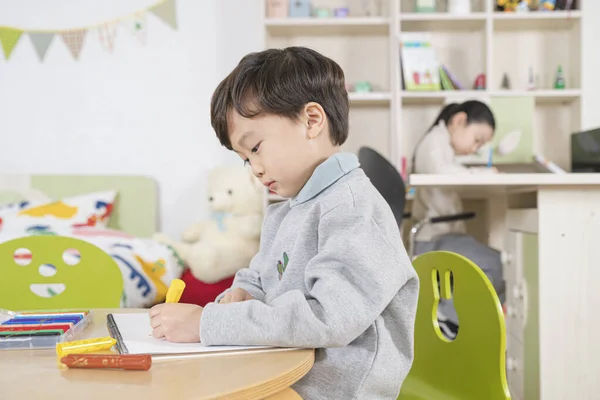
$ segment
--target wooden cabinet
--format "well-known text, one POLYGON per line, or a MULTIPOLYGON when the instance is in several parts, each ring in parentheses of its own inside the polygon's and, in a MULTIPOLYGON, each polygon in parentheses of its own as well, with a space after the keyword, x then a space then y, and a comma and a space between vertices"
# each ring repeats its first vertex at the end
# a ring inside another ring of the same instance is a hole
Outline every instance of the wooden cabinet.
POLYGON ((509 211, 508 221, 514 224, 507 226, 506 249, 504 271, 504 276, 506 283, 506 336, 507 340, 506 363, 507 374, 511 395, 514 400, 538 400, 540 396, 540 385, 539 370, 540 366, 539 339, 539 302, 537 210, 525 210, 509 211))

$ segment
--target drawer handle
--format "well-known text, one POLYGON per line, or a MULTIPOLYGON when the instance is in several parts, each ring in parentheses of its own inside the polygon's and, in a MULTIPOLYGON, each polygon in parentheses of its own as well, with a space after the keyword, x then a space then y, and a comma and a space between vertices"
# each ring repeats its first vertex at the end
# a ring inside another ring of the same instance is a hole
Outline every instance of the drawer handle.
POLYGON ((510 357, 507 357, 506 362, 506 366, 507 370, 512 371, 516 371, 517 369, 517 361, 514 359, 510 357))
POLYGON ((512 256, 510 253, 503 251, 500 253, 501 259, 501 263, 504 265, 511 264, 512 262, 512 256))

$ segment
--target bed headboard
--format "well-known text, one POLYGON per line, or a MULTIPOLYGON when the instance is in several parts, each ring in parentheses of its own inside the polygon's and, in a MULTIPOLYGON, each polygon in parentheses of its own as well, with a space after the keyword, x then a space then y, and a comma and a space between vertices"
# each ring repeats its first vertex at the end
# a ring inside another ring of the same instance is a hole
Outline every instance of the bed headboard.
POLYGON ((25 176, 5 175, 0 177, 0 204, 24 199, 24 193, 31 188, 44 194, 49 198, 58 200, 65 197, 107 190, 116 190, 118 194, 113 213, 109 226, 137 237, 147 238, 152 236, 158 229, 158 193, 156 181, 148 177, 115 175, 104 176, 96 175, 31 175, 25 176))

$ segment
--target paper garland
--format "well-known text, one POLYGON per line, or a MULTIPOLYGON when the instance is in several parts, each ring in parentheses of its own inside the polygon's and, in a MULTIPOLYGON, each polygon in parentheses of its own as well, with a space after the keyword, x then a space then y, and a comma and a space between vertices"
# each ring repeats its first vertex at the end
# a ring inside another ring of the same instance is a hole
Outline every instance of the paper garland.
POLYGON ((23 31, 17 29, 4 27, 0 27, 0 41, 2 45, 2 48, 6 58, 8 59, 14 48, 18 42, 23 32, 23 31))
POLYGON ((99 40, 103 48, 109 53, 113 53, 118 25, 124 25, 139 40, 142 45, 146 45, 147 33, 146 14, 150 12, 174 29, 177 29, 176 0, 162 0, 147 9, 138 11, 133 14, 117 19, 100 23, 92 26, 60 30, 30 30, 13 27, 0 26, 0 43, 5 59, 8 61, 14 49, 24 34, 28 36, 41 62, 42 63, 55 36, 59 36, 67 47, 75 60, 79 58, 89 32, 93 30, 97 30, 99 40))

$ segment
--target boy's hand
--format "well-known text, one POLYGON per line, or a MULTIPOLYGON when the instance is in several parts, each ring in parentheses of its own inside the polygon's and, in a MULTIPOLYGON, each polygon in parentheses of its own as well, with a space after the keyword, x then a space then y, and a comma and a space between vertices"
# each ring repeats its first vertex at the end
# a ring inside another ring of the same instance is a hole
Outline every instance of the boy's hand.
POLYGON ((158 339, 165 339, 171 342, 200 342, 200 321, 203 310, 203 308, 197 305, 180 303, 165 303, 156 305, 150 309, 149 313, 150 317, 150 324, 153 329, 152 336, 158 339))
POLYGON ((239 288, 234 288, 227 293, 220 301, 219 304, 224 304, 228 303, 241 302, 254 299, 246 290, 239 288))

